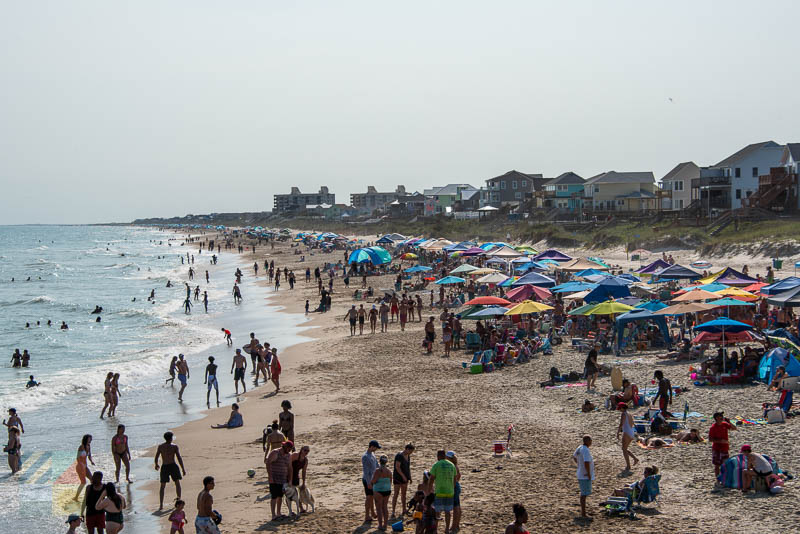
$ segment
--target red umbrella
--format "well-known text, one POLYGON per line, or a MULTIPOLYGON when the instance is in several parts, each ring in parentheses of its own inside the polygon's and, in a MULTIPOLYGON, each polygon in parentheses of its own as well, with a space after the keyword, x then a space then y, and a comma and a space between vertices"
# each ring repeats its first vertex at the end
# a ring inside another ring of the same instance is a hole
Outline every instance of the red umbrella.
POLYGON ((524 300, 548 300, 553 295, 550 291, 544 288, 527 284, 526 284, 513 289, 506 293, 506 298, 513 302, 521 302, 524 300))
POLYGON ((430 281, 436 280, 436 278, 434 277, 426 277, 424 278, 423 279, 423 280, 430 281))
POLYGON ((761 288, 765 287, 768 284, 764 282, 757 282, 750 285, 743 288, 742 287, 743 290, 748 292, 755 293, 759 292, 761 288))
MULTIPOLYGON (((722 333, 702 332, 692 340, 692 344, 713 343, 722 343, 722 333)), ((726 332, 724 340, 726 344, 729 343, 745 342, 754 341, 755 339, 748 330, 743 332, 735 333, 726 332)))
POLYGON ((511 304, 510 301, 503 298, 491 296, 481 296, 472 299, 465 303, 465 305, 505 305, 511 304))

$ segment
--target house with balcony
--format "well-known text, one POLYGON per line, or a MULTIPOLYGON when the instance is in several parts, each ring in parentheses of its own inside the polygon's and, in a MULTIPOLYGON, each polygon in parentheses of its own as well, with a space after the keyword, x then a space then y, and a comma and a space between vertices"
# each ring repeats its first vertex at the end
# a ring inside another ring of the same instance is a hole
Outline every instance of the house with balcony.
POLYGON ((700 177, 692 180, 692 202, 697 201, 702 213, 712 215, 721 211, 745 207, 747 198, 759 190, 759 176, 771 174, 769 170, 780 165, 785 147, 773 141, 767 141, 748 145, 715 165, 700 168, 700 177))
POLYGON ((398 197, 406 195, 406 190, 404 185, 398 185, 395 191, 389 192, 380 192, 373 186, 367 186, 367 193, 352 193, 350 196, 352 206, 361 214, 371 214, 376 211, 382 212, 386 210, 386 206, 397 199, 398 197))
POLYGON ((770 168, 769 174, 759 176, 758 190, 745 200, 744 206, 750 208, 758 208, 776 212, 786 212, 800 210, 800 181, 798 177, 800 173, 800 143, 787 143, 784 147, 779 166, 770 168))
POLYGON ((448 184, 448 185, 424 190, 423 193, 426 199, 424 215, 429 216, 440 214, 448 214, 452 212, 456 202, 460 201, 464 198, 472 198, 473 195, 479 194, 479 190, 470 184, 448 184))
POLYGON ((523 173, 515 170, 511 170, 502 175, 486 180, 485 194, 480 204, 498 207, 509 205, 519 205, 534 198, 535 191, 542 190, 544 183, 548 180, 540 174, 523 173))
POLYGON ((659 210, 661 197, 660 190, 657 186, 654 175, 651 171, 643 172, 626 172, 608 171, 589 178, 584 184, 583 208, 594 211, 646 212, 659 210))
POLYGON ((545 181, 541 190, 535 192, 535 197, 537 197, 537 207, 542 207, 546 209, 551 209, 555 208, 572 212, 581 210, 582 206, 582 199, 586 180, 577 174, 570 171, 562 174, 554 178, 545 181))
POLYGON ((417 191, 411 194, 400 195, 393 201, 387 205, 387 210, 390 216, 394 218, 412 218, 418 216, 424 216, 425 212, 425 205, 426 197, 417 191))
POLYGON ((700 178, 700 168, 692 161, 680 163, 666 174, 661 180, 661 189, 665 191, 671 191, 671 196, 664 197, 661 208, 666 211, 679 211, 689 207, 691 202, 692 180, 700 178))
POLYGON ((290 193, 286 194, 278 194, 274 195, 273 213, 278 214, 285 214, 304 210, 306 206, 325 204, 331 205, 335 204, 335 194, 329 192, 328 187, 322 185, 318 193, 302 193, 298 187, 292 187, 290 193))

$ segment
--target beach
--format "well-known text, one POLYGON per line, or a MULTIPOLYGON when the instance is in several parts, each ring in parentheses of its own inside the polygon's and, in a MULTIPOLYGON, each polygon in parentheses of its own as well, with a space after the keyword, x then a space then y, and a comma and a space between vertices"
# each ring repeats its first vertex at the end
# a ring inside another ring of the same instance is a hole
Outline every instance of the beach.
MULTIPOLYGON (((714 474, 709 443, 650 450, 630 447, 641 463, 630 473, 623 473, 624 461, 615 436, 620 414, 604 410, 583 414, 579 408, 587 397, 600 407, 611 392, 610 378, 601 376, 593 393, 581 387, 546 389, 540 387, 553 365, 563 372, 582 371, 585 357, 567 342, 555 348, 552 354, 490 374, 468 375, 460 364, 472 355, 460 350, 445 359, 439 342, 430 356, 422 349, 422 323, 411 322, 402 334, 396 322, 384 333, 351 336, 344 315, 361 280, 354 276, 347 291, 338 277, 335 281, 332 312, 312 314, 305 334, 314 340, 278 350, 282 365, 281 392, 275 395, 271 383, 248 393, 241 403, 245 427, 229 430, 210 430, 208 425, 226 420, 230 409, 226 405, 174 430, 189 473, 183 482, 188 517, 194 517, 194 500, 206 475, 215 476, 214 507, 223 514, 222 532, 373 532, 373 526, 362 524, 364 514, 360 459, 370 440, 377 439, 390 459, 410 441, 417 447, 411 458, 412 489, 435 461, 438 448, 457 452, 461 472, 463 518, 460 532, 498 532, 513 520, 510 504, 521 501, 529 510, 528 530, 545 533, 565 528, 603 532, 687 532, 791 530, 796 522, 797 495, 789 481, 786 493, 771 499, 731 490, 714 491, 714 474), (262 429, 276 417, 285 398, 294 405, 296 446, 309 446, 308 485, 316 500, 316 511, 295 521, 271 522, 261 440, 262 429), (662 473, 660 503, 639 513, 639 519, 605 518, 597 505, 618 488, 638 480, 645 465, 657 465, 662 473), (595 519, 589 523, 578 519, 578 490, 572 454, 585 434, 592 434, 597 476, 588 506, 595 519), (506 437, 508 425, 514 425, 510 455, 493 457, 492 442, 506 437), (257 475, 248 479, 247 469, 255 469, 257 475)), ((598 363, 615 365, 640 387, 651 386, 654 370, 661 369, 674 385, 689 389, 674 399, 673 411, 682 412, 686 403, 703 417, 687 422, 707 436, 713 411, 724 410, 727 417, 760 418, 762 402, 777 402, 777 396, 763 385, 695 387, 688 375, 691 362, 664 362, 656 358, 657 351, 644 351, 632 356, 601 355, 598 363)), ((274 251, 259 245, 257 254, 242 255, 243 270, 254 261, 275 260, 276 267, 293 269, 299 281, 293 291, 285 283, 268 297, 269 306, 281 306, 281 313, 300 314, 307 298, 313 311, 318 299, 316 283, 304 283, 304 268, 342 259, 342 252, 306 254, 302 264, 286 243, 276 243, 274 251)), ((792 420, 782 425, 745 425, 731 435, 731 455, 744 443, 776 459, 782 469, 795 473, 797 430, 792 420)), ((767 258, 737 258, 721 262, 739 269, 746 262, 753 273, 762 272, 767 258)), ((367 282, 376 289, 392 288, 394 276, 370 277, 367 282)), ((670 251, 679 263, 692 258, 688 251, 670 251)), ((624 258, 614 251, 602 257, 621 265, 624 258)), ((427 294, 423 294, 423 319, 440 312, 429 313, 427 294)), ((148 506, 153 508, 156 484, 151 482, 148 506)), ((169 525, 163 518, 162 533, 169 525)))

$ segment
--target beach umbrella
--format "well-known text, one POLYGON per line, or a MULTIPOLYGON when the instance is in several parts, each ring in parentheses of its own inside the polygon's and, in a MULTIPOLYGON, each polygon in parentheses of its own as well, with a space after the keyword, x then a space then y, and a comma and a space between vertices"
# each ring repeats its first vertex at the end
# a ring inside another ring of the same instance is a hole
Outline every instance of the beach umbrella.
POLYGON ((409 252, 408 252, 401 255, 400 258, 405 260, 410 259, 416 259, 418 258, 417 254, 409 252))
POLYGON ((740 288, 744 291, 750 292, 751 293, 760 292, 762 288, 768 285, 770 285, 764 282, 758 282, 742 288, 740 288))
MULTIPOLYGON (((693 327, 695 331, 703 332, 720 333, 722 334, 722 339, 723 351, 725 346, 725 332, 736 333, 752 330, 753 326, 724 317, 722 317, 693 327)), ((726 358, 723 358, 723 372, 726 372, 726 358)))
POLYGON ((555 309, 551 306, 530 300, 525 300, 508 310, 504 315, 517 315, 539 313, 545 311, 555 309))
POLYGON ((469 273, 478 269, 478 268, 472 265, 466 263, 457 267, 450 272, 450 274, 465 274, 469 273))
POLYGON ((675 293, 675 295, 681 295, 689 291, 700 289, 711 292, 715 292, 720 290, 730 288, 724 284, 713 282, 712 283, 706 284, 688 286, 675 293))
POLYGON ((606 301, 596 305, 590 309, 590 313, 586 315, 610 315, 627 312, 633 310, 633 306, 626 305, 615 301, 606 301))
POLYGON ((507 310, 507 309, 501 306, 489 306, 489 307, 474 313, 470 315, 469 319, 475 318, 504 316, 507 310))
MULTIPOLYGON (((634 307, 635 309, 639 309, 641 308, 636 308, 636 306, 642 299, 632 296, 628 297, 621 298, 616 300, 616 302, 634 307)), ((646 310, 649 311, 651 310, 646 310)))
POLYGON ((432 281, 436 280, 436 278, 431 276, 429 277, 424 277, 423 280, 428 281, 432 281))
POLYGON ((563 297, 564 300, 583 300, 590 292, 590 290, 584 290, 574 293, 572 293, 563 297))
POLYGON ((479 278, 475 281, 480 283, 497 284, 501 283, 507 280, 509 277, 500 273, 490 273, 479 278))
POLYGON ((432 268, 428 266, 419 265, 415 265, 417 266, 414 266, 404 270, 404 272, 408 273, 412 273, 427 272, 432 270, 432 268))
POLYGON ((645 249, 640 248, 630 252, 629 254, 634 255, 644 256, 648 256, 652 254, 652 252, 645 249))
POLYGON ((485 308, 486 306, 476 305, 468 308, 459 313, 461 319, 471 319, 471 315, 485 308))
POLYGON ((637 308, 646 309, 653 312, 658 311, 667 307, 667 305, 662 302, 658 300, 649 300, 647 301, 643 301, 634 306, 637 308))
POLYGON ((485 267, 481 268, 478 268, 469 272, 468 274, 476 276, 479 276, 500 272, 496 269, 485 267))
POLYGON ((513 282, 514 282, 520 278, 517 276, 511 276, 504 281, 496 285, 500 287, 512 287, 513 282))
POLYGON ((692 302, 710 300, 715 300, 719 298, 718 294, 703 290, 704 289, 694 289, 683 294, 673 299, 672 298, 672 302, 692 302))
POLYGON ((465 305, 499 305, 504 306, 512 304, 509 300, 502 298, 494 296, 480 296, 470 300, 465 303, 465 305))
POLYGON ((756 339, 750 331, 745 331, 737 333, 726 332, 724 335, 720 333, 702 332, 692 339, 693 344, 727 343, 750 342, 756 340, 756 339))
POLYGON ((540 300, 546 300, 552 296, 551 292, 544 288, 527 284, 525 285, 516 287, 507 292, 505 298, 513 302, 520 302, 525 300, 529 300, 534 297, 540 300))
POLYGON ((537 254, 538 252, 536 249, 531 246, 526 244, 527 245, 519 245, 515 247, 514 248, 519 251, 523 252, 527 254, 537 254))
POLYGON ((569 315, 590 315, 590 313, 586 313, 597 305, 595 304, 586 304, 580 307, 579 307, 572 310, 567 313, 569 315))
POLYGON ((683 315, 687 313, 695 313, 712 309, 715 307, 702 302, 681 302, 661 309, 654 312, 658 315, 683 315))
POLYGON ((755 300, 759 297, 751 293, 738 288, 733 287, 729 287, 724 289, 713 292, 719 295, 750 300, 755 300))
POLYGON ((467 281, 462 278, 454 276, 447 276, 434 282, 437 285, 449 285, 463 283, 467 281))
POLYGON ((551 288, 552 291, 556 293, 570 293, 585 290, 591 290, 597 287, 597 284, 578 281, 568 282, 557 285, 551 288))
POLYGON ((582 270, 574 273, 574 276, 581 277, 585 277, 595 275, 605 276, 608 274, 593 268, 582 270))

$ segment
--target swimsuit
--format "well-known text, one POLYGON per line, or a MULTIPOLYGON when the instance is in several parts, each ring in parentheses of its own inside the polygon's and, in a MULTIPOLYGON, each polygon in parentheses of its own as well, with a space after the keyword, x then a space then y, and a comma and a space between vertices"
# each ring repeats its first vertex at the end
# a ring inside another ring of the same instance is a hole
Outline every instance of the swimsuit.
POLYGON ((123 516, 122 512, 113 512, 105 511, 106 522, 113 522, 117 523, 121 525, 123 524, 123 516))
POLYGON ((180 373, 178 374, 178 378, 179 382, 183 385, 186 385, 187 383, 187 377, 185 374, 180 373))
POLYGON ((179 530, 184 526, 185 512, 181 511, 176 513, 172 516, 176 518, 172 520, 171 524, 173 529, 179 530))
POLYGON ((632 426, 629 422, 629 417, 630 417, 626 412, 626 417, 623 418, 623 425, 622 429, 623 433, 624 434, 628 436, 632 439, 634 438, 634 430, 632 426))
POLYGON ((218 385, 217 380, 215 375, 209 375, 208 378, 208 390, 211 390, 213 386, 213 388, 218 389, 218 385))
POLYGON ((195 520, 195 527, 197 534, 221 534, 217 526, 210 517, 204 516, 197 516, 195 520))

